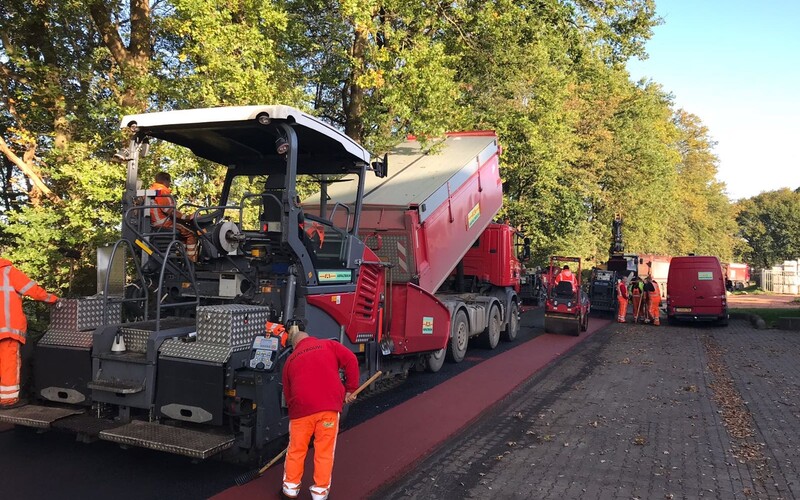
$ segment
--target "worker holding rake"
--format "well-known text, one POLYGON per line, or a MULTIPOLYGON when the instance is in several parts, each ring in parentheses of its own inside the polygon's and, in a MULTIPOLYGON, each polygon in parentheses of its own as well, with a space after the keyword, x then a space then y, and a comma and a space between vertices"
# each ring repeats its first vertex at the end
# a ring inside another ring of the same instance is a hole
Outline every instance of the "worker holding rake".
POLYGON ((297 498, 304 471, 304 464, 310 441, 314 437, 314 484, 310 489, 313 500, 327 500, 330 491, 335 448, 339 425, 339 417, 344 403, 353 403, 359 384, 359 370, 357 358, 351 351, 335 340, 322 340, 310 336, 304 331, 302 323, 288 327, 289 339, 294 349, 283 367, 283 389, 289 412, 289 443, 286 454, 282 493, 289 498, 297 498), (344 370, 345 378, 343 386, 339 373, 344 370))

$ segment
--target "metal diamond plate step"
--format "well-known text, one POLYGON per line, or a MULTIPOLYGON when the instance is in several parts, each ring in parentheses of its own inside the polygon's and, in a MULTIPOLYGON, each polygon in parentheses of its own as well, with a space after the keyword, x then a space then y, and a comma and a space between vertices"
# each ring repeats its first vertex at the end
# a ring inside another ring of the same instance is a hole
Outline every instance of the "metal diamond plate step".
POLYGON ((144 384, 140 382, 136 381, 108 380, 102 379, 96 379, 86 384, 89 389, 114 393, 117 394, 133 394, 138 393, 144 390, 144 384))
POLYGON ((127 445, 135 446, 182 455, 194 458, 205 459, 234 445, 234 435, 217 435, 155 423, 137 421, 133 421, 120 427, 100 432, 100 439, 127 445))
POLYGON ((111 429, 120 426, 120 422, 102 418, 98 418, 91 414, 85 413, 83 414, 70 416, 57 420, 51 424, 51 428, 94 437, 97 437, 101 431, 111 429))
POLYGON ((26 405, 19 408, 0 410, 0 422, 37 428, 50 428, 51 424, 57 420, 73 415, 77 415, 83 413, 84 409, 73 409, 50 407, 34 405, 26 405))

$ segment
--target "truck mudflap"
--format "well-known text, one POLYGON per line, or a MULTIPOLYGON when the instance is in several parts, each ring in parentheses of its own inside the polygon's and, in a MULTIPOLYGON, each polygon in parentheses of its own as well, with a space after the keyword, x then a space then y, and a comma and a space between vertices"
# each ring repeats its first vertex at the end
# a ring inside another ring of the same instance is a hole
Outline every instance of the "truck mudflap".
POLYGON ((53 423, 60 419, 84 413, 84 409, 79 408, 77 409, 50 407, 34 405, 27 405, 19 407, 5 410, 0 410, 0 422, 42 429, 49 429, 53 423))
POLYGON ((133 421, 118 427, 100 432, 98 437, 104 440, 121 444, 134 446, 157 450, 199 459, 205 459, 233 446, 235 440, 233 435, 223 434, 215 434, 188 429, 169 426, 152 422, 133 421))

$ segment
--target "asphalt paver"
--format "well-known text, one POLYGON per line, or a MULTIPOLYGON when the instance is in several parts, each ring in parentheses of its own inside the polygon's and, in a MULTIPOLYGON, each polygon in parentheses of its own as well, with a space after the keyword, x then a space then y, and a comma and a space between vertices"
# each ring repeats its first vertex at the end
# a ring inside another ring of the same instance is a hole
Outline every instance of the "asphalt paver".
POLYGON ((415 468, 371 496, 382 499, 484 499, 488 498, 587 499, 750 499, 754 498, 787 499, 800 497, 800 397, 800 333, 753 329, 747 321, 732 320, 729 327, 615 324, 590 337, 552 365, 539 372, 469 427, 419 463, 415 468))

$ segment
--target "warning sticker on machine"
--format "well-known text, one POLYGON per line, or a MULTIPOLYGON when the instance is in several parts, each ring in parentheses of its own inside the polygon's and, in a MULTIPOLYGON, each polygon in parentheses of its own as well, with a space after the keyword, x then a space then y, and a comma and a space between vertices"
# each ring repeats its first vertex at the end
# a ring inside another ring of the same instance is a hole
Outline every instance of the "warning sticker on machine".
POLYGON ((347 282, 351 281, 352 275, 352 271, 348 270, 319 270, 318 273, 318 278, 319 282, 347 282))
POLYGON ((422 322, 422 334, 428 335, 432 335, 433 333, 433 324, 434 320, 433 317, 423 317, 422 322))
POLYGON ((709 271, 699 271, 698 274, 698 280, 713 280, 713 272, 709 271))
POLYGON ((479 219, 481 214, 480 209, 480 205, 478 202, 470 211, 467 216, 467 229, 471 228, 474 224, 479 219))

